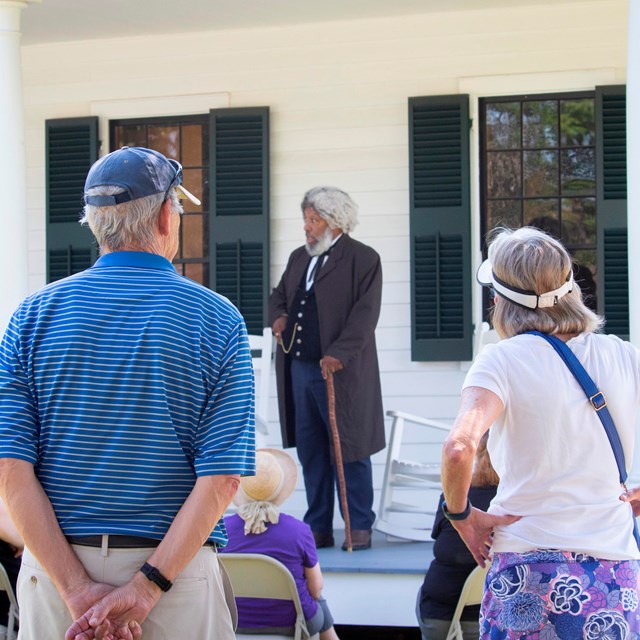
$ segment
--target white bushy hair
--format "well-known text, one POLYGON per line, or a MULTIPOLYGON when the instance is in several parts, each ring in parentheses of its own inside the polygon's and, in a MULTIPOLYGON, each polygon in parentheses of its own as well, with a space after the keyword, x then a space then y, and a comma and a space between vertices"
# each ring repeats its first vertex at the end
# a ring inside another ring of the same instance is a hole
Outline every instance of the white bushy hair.
POLYGON ((306 192, 301 203, 301 208, 304 216, 305 209, 312 208, 327 222, 332 229, 339 228, 345 233, 350 233, 358 225, 358 207, 347 193, 335 187, 329 186, 317 186, 306 192))

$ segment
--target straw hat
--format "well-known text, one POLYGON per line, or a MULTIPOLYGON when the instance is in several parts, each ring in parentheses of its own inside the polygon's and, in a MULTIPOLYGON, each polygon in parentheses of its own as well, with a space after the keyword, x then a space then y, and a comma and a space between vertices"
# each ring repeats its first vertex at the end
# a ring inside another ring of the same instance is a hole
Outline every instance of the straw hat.
POLYGON ((256 450, 256 476, 241 478, 240 486, 234 498, 234 503, 238 506, 258 501, 270 502, 276 505, 282 504, 291 494, 294 490, 297 482, 298 470, 295 461, 285 451, 269 448, 256 450))

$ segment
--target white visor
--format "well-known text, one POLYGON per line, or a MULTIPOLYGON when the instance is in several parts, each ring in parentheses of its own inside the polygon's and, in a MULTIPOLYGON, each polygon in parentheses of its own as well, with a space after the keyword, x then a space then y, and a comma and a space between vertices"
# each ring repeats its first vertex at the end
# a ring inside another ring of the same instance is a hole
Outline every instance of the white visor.
POLYGON ((486 259, 480 266, 477 272, 477 280, 481 285, 493 287, 495 291, 503 297, 517 304, 531 309, 551 307, 558 303, 558 300, 568 293, 572 291, 574 283, 572 270, 571 269, 565 283, 556 289, 539 295, 531 291, 527 291, 512 287, 503 281, 499 280, 493 272, 491 263, 486 259))

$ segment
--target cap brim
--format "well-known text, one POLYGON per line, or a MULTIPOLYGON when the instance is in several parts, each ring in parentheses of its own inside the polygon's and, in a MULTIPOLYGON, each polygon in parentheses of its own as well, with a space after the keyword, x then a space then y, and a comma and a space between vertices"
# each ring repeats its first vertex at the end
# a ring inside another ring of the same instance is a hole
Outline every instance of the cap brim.
POLYGON ((180 184, 175 187, 178 192, 178 197, 183 200, 187 199, 191 201, 194 205, 199 206, 201 205, 201 201, 180 184))
POLYGON ((492 270, 492 265, 487 258, 480 266, 476 274, 476 278, 479 283, 484 286, 489 286, 493 285, 492 270))

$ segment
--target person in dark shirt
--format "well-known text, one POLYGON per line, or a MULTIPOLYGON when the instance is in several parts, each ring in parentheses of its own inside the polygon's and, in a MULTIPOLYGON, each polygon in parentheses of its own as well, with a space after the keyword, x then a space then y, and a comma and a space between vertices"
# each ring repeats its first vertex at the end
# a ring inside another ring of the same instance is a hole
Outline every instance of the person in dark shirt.
MULTIPOLYGON (((423 640, 445 640, 466 578, 477 565, 470 552, 452 525, 445 517, 442 509, 443 495, 441 495, 432 531, 434 559, 428 569, 423 583, 418 593, 416 613, 423 640)), ((469 498, 474 507, 486 511, 496 492, 499 479, 492 466, 486 446, 488 435, 487 431, 480 442, 476 454, 476 460, 469 493, 469 498)), ((464 640, 476 640, 479 636, 479 605, 466 607, 462 613, 461 624, 464 640)))
MULTIPOLYGON (((0 563, 5 569, 15 594, 17 577, 20 569, 22 551, 24 543, 8 515, 4 502, 0 499, 0 563)), ((9 599, 5 591, 0 592, 0 638, 3 632, 2 627, 6 628, 8 623, 9 599)))

